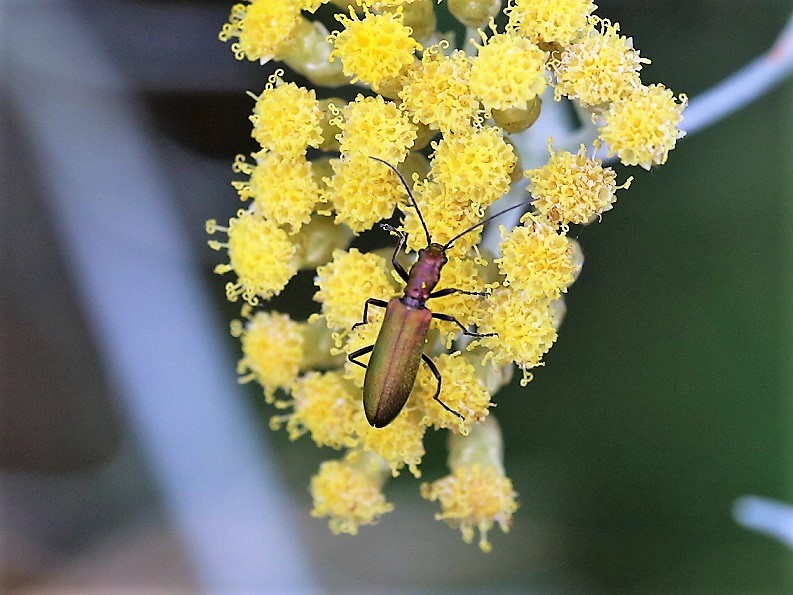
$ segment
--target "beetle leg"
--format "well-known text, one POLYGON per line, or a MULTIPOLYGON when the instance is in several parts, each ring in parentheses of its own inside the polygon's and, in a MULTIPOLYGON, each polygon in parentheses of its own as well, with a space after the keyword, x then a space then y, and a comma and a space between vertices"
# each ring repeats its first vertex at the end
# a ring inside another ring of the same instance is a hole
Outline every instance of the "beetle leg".
POLYGON ((472 291, 455 288, 447 288, 437 291, 433 292, 430 294, 428 299, 444 297, 450 295, 454 294, 459 293, 467 295, 472 295, 476 296, 487 297, 491 295, 491 293, 486 291, 472 291))
POLYGON ((379 307, 386 308, 388 304, 386 301, 375 298, 368 298, 365 303, 363 312, 363 316, 362 321, 357 323, 352 326, 352 329, 354 329, 361 325, 368 324, 368 309, 370 305, 374 305, 379 307))
POLYGON ((372 352, 374 345, 369 345, 371 346, 364 347, 353 352, 348 355, 348 360, 353 363, 365 369, 367 368, 367 365, 354 359, 359 357, 368 353, 372 352))
POLYGON ((440 373, 432 359, 426 354, 422 352, 422 359, 435 377, 437 381, 437 388, 433 399, 435 400, 448 411, 463 420, 465 419, 463 415, 452 409, 442 401, 441 401, 439 397, 441 389, 442 378, 440 373))
POLYGON ((492 336, 496 336, 498 333, 482 333, 472 332, 467 329, 462 323, 453 316, 446 314, 432 312, 432 318, 449 322, 452 322, 458 325, 461 329, 464 335, 479 338, 492 336))
POLYGON ((405 234, 388 224, 380 224, 381 228, 393 234, 398 235, 399 239, 398 243, 392 256, 392 265, 397 273, 406 284, 408 280, 408 273, 397 259, 397 255, 402 251, 406 238, 405 234))

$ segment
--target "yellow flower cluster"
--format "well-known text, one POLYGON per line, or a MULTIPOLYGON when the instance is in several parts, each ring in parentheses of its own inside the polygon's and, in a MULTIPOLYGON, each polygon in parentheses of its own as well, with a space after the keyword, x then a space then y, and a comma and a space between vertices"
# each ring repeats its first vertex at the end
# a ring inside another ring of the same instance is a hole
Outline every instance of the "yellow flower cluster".
POLYGON ((509 531, 513 515, 518 507, 512 482, 504 475, 502 445, 498 425, 490 418, 484 423, 477 425, 475 430, 468 436, 453 435, 449 442, 449 458, 448 463, 452 473, 444 478, 421 485, 421 495, 427 500, 440 502, 442 512, 436 514, 436 518, 445 522, 454 528, 460 528, 465 543, 471 543, 477 529, 480 535, 479 546, 482 551, 489 552, 493 548, 488 539, 488 532, 497 524, 505 534, 509 531))
POLYGON ((399 96, 406 110, 411 113, 415 121, 421 122, 433 129, 439 129, 445 133, 469 129, 480 109, 479 102, 471 87, 470 80, 472 68, 472 59, 464 52, 456 50, 447 56, 443 51, 448 46, 448 42, 427 48, 424 52, 420 63, 406 72, 399 96))
POLYGON ((550 158, 546 165, 540 168, 523 172, 530 181, 530 191, 534 199, 534 207, 552 222, 566 227, 570 224, 587 224, 605 211, 610 210, 616 199, 616 190, 629 188, 632 178, 628 178, 622 185, 616 185, 616 173, 610 168, 602 166, 602 161, 587 156, 586 149, 583 145, 576 154, 565 151, 554 152, 553 148, 549 146, 550 158))
POLYGON ((632 47, 632 40, 618 34, 619 24, 602 20, 596 17, 589 17, 590 26, 581 38, 566 48, 562 53, 554 69, 558 81, 555 90, 557 101, 562 95, 579 100, 582 106, 593 108, 609 104, 625 96, 640 85, 639 71, 643 63, 650 63, 646 58, 640 58, 639 52, 632 47))
POLYGON ((376 456, 351 450, 341 461, 328 461, 321 464, 319 471, 312 479, 310 489, 314 503, 311 513, 315 518, 330 517, 329 527, 334 534, 344 533, 357 535, 359 526, 376 523, 381 515, 393 510, 393 505, 387 502, 382 493, 382 487, 387 476, 387 471, 376 456))
POLYGON ((665 163, 669 152, 683 134, 677 127, 682 119, 682 112, 688 101, 684 95, 677 101, 672 91, 660 84, 655 84, 645 87, 643 86, 621 99, 611 104, 608 111, 604 116, 604 124, 600 135, 609 147, 610 155, 616 154, 624 165, 638 165, 648 170, 654 165, 661 165, 665 163))
POLYGON ((343 14, 337 15, 338 21, 344 26, 344 30, 332 34, 334 41, 334 48, 330 55, 330 59, 338 58, 342 60, 344 74, 353 78, 353 83, 359 80, 370 85, 376 90, 380 84, 401 74, 403 70, 413 63, 415 51, 423 49, 421 45, 411 37, 412 29, 404 25, 401 11, 378 14, 373 14, 364 8, 364 18, 360 19, 354 10, 350 7, 350 17, 343 14))
POLYGON ((616 24, 596 16, 591 0, 509 0, 503 32, 495 28, 499 2, 449 2, 449 12, 470 27, 478 27, 478 40, 458 50, 434 28, 433 0, 332 0, 335 19, 308 18, 325 0, 249 0, 235 5, 220 34, 240 60, 279 60, 318 86, 356 85, 318 92, 284 80, 284 71, 277 70, 253 101, 251 135, 261 149, 235 159, 233 188, 247 205, 224 226, 207 221, 207 233, 225 232, 227 241, 211 240, 210 247, 228 252, 228 263, 216 266, 216 273, 237 275, 225 286, 229 300, 245 299, 241 320, 232 323, 232 334, 241 341, 240 382, 256 381, 277 411, 269 423, 295 440, 307 435, 317 446, 346 451, 340 459, 323 463, 311 482, 313 516, 327 518, 333 533, 354 533, 393 509, 382 492, 387 478, 405 470, 420 478, 428 428, 449 432, 449 475, 421 487, 423 497, 440 503, 438 518, 459 529, 468 543, 478 530, 480 548, 490 551, 488 532, 496 525, 507 531, 517 507, 516 493, 504 470, 500 430, 490 411, 495 396, 519 368, 524 386, 555 341, 566 308, 564 298, 584 262, 579 244, 567 236, 571 225, 587 225, 612 207, 617 189, 628 188, 632 178, 617 186, 616 174, 582 147, 576 154, 548 146, 548 162, 524 171, 519 161, 537 160, 536 134, 523 134, 541 115, 542 97, 551 86, 556 100, 574 101, 591 115, 601 142, 625 164, 648 168, 665 162, 681 133, 678 128, 686 101, 661 85, 643 85, 638 72, 646 61, 616 24), (252 310, 255 305, 280 293, 299 270, 314 270, 316 312, 303 322, 282 313, 252 310), (491 207, 512 189, 522 172, 530 190, 498 242, 483 220, 491 207), (391 266, 392 248, 367 252, 349 246, 354 238, 395 215, 400 220, 369 236, 400 243, 406 252, 391 266), (365 384, 369 403, 388 391, 400 413, 382 429, 369 425, 361 401, 365 384), (415 378, 391 367, 397 344, 421 360, 415 378), (419 331, 404 333, 390 321, 402 316, 419 331), (402 268, 409 270, 411 299, 393 300, 406 294, 402 268), (370 364, 388 378, 365 377, 370 364))

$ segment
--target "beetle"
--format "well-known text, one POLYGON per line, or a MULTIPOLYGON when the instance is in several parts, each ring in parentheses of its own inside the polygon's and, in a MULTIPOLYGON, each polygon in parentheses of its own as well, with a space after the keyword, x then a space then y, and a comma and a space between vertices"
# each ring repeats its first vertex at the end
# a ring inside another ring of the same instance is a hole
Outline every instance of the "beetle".
POLYGON ((418 252, 418 257, 408 273, 397 259, 405 244, 406 235, 387 224, 380 224, 383 229, 399 236, 399 240, 391 259, 394 269, 406 285, 403 297, 392 297, 388 302, 375 298, 368 298, 364 305, 362 321, 355 324, 353 328, 368 323, 368 311, 370 306, 385 308, 385 315, 375 343, 352 352, 348 356, 349 361, 366 369, 363 390, 363 404, 367 420, 372 427, 381 428, 392 422, 404 407, 415 383, 420 363, 424 361, 437 381, 437 386, 433 399, 448 411, 464 420, 462 415, 445 404, 439 397, 442 383, 441 374, 432 360, 423 350, 432 318, 454 323, 459 326, 465 335, 478 338, 497 334, 471 332, 455 316, 430 311, 426 305, 427 300, 457 294, 486 296, 490 293, 450 288, 433 291, 439 281, 442 268, 448 261, 446 252, 454 241, 508 211, 524 206, 517 204, 487 218, 457 235, 443 245, 432 241, 430 233, 410 188, 396 167, 378 157, 370 157, 390 167, 400 179, 420 220, 427 239, 427 246, 418 252), (368 365, 356 359, 371 352, 368 365))

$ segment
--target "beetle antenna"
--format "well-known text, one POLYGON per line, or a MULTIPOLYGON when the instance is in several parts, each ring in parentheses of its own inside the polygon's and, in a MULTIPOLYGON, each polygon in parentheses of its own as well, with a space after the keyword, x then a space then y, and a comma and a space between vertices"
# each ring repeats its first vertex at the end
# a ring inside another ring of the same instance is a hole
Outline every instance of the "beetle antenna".
POLYGON ((374 156, 370 156, 371 159, 378 161, 386 165, 394 171, 401 181, 405 188, 413 206, 417 213, 427 238, 427 245, 429 246, 432 242, 430 233, 415 199, 410 188, 401 172, 396 167, 384 160, 374 156))
POLYGON ((519 203, 503 210, 483 220, 460 233, 447 242, 442 249, 447 250, 451 245, 456 240, 479 227, 483 226, 492 220, 507 212, 521 207, 525 207, 525 203, 519 203))

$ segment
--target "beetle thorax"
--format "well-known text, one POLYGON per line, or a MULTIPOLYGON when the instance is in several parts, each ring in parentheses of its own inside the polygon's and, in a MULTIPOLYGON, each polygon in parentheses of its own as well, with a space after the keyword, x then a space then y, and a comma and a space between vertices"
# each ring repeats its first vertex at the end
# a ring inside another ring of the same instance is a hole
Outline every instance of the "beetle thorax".
POLYGON ((447 261, 443 246, 433 242, 426 248, 420 251, 418 259, 410 269, 405 294, 405 304, 415 307, 422 307, 439 281, 441 270, 447 261))

